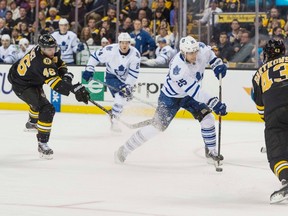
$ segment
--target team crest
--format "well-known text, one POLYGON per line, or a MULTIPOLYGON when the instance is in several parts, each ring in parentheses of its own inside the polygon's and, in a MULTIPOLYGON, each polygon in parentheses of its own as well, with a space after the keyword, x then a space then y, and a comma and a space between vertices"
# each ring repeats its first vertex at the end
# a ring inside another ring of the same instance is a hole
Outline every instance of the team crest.
POLYGON ((117 75, 121 77, 121 76, 125 75, 126 70, 124 66, 122 65, 120 65, 117 70, 116 68, 114 71, 117 75))
POLYGON ((51 65, 52 64, 52 60, 51 59, 46 57, 46 58, 43 59, 43 63, 47 65, 51 65))
POLYGON ((173 73, 174 75, 178 75, 181 69, 182 68, 177 67, 179 66, 177 64, 175 68, 174 66, 173 73))

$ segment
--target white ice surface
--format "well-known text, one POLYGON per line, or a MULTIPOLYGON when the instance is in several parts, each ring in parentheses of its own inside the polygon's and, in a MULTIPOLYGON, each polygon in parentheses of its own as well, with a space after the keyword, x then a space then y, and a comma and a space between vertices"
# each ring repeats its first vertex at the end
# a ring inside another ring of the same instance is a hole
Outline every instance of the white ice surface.
MULTIPOLYGON (((274 205, 269 205, 269 195, 281 186, 270 170, 265 154, 259 152, 264 143, 263 132, 264 127, 262 123, 249 123, 224 121, 222 125, 222 152, 225 158, 222 173, 217 173, 214 166, 207 164, 204 158, 204 150, 198 122, 186 119, 175 119, 167 130, 159 136, 148 142, 131 154, 124 165, 115 164, 113 160, 114 151, 127 140, 134 131, 126 128, 122 134, 116 134, 109 131, 110 126, 108 118, 102 115, 56 113, 49 145, 54 151, 54 159, 49 161, 38 158, 36 137, 35 133, 22 132, 27 119, 27 112, 13 111, 0 111, 0 216, 7 216, 183 216, 256 216, 287 215, 288 204, 274 205)), ((133 117, 131 123, 136 120, 133 117)))

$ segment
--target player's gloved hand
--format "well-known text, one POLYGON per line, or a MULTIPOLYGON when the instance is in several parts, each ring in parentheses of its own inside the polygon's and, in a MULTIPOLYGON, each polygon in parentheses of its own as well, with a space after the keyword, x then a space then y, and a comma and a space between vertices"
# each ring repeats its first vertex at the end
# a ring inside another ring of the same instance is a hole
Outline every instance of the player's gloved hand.
POLYGON ((220 102, 218 98, 216 97, 211 98, 208 102, 208 104, 207 104, 209 108, 210 108, 218 115, 224 116, 228 114, 227 113, 226 108, 227 108, 225 103, 220 102))
POLYGON ((71 83, 74 77, 74 75, 70 72, 68 72, 64 74, 62 79, 64 82, 71 83))
POLYGON ((120 86, 120 87, 119 95, 122 97, 127 98, 127 101, 129 101, 133 99, 133 87, 128 84, 124 84, 120 86))
POLYGON ((82 78, 88 82, 93 78, 93 72, 92 72, 85 70, 82 74, 82 78))
POLYGON ((0 63, 4 62, 2 58, 0 58, 0 63))
POLYGON ((86 90, 84 86, 83 86, 78 82, 77 84, 73 85, 73 87, 71 91, 75 94, 76 100, 80 102, 85 102, 83 103, 88 104, 88 102, 90 98, 89 92, 86 90))
POLYGON ((84 50, 84 44, 80 42, 79 41, 77 48, 77 52, 80 52, 84 50))
POLYGON ((222 78, 224 78, 226 74, 227 68, 227 66, 223 63, 222 59, 218 58, 216 58, 214 59, 210 62, 210 65, 212 69, 214 72, 214 73, 218 80, 219 78, 220 73, 222 76, 222 78))

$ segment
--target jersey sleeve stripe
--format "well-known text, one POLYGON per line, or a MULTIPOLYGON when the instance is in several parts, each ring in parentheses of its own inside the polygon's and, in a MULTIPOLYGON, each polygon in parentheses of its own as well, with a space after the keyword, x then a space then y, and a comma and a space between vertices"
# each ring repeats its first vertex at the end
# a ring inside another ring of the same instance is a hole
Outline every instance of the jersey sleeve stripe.
POLYGON ((139 77, 132 74, 129 72, 128 74, 136 79, 139 77))
POLYGON ((176 95, 177 93, 172 87, 169 82, 165 82, 167 83, 170 90, 176 95))
POLYGON ((194 98, 195 94, 196 95, 200 88, 200 86, 198 85, 194 93, 191 97, 194 98))
POLYGON ((97 57, 95 52, 95 55, 91 55, 96 61, 100 62, 100 61, 97 57))
POLYGON ((140 71, 131 70, 133 69, 129 68, 130 71, 138 74, 139 72, 140 71))
POLYGON ((176 93, 171 93, 167 88, 166 86, 165 89, 166 91, 169 95, 174 96, 178 94, 176 93))
POLYGON ((188 87, 185 91, 187 93, 192 87, 193 89, 193 87, 196 83, 196 81, 194 81, 194 83, 188 87))

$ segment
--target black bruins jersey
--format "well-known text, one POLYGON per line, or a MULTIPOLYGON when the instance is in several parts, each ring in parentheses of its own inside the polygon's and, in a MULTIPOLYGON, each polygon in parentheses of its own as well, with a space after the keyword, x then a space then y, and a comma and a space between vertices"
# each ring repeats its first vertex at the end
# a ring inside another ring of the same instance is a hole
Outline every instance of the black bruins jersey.
POLYGON ((8 79, 12 85, 16 85, 18 89, 24 90, 30 87, 37 87, 42 86, 45 84, 49 85, 51 88, 61 94, 69 95, 72 85, 63 81, 61 79, 66 72, 67 74, 67 67, 65 62, 61 58, 60 49, 56 52, 53 59, 48 58, 43 52, 42 54, 41 48, 37 45, 22 58, 12 65, 9 71, 8 79))
POLYGON ((285 56, 269 61, 259 68, 253 77, 252 81, 254 90, 254 100, 256 104, 259 111, 264 110, 264 115, 267 115, 277 108, 283 106, 288 105, 288 57, 285 56))

